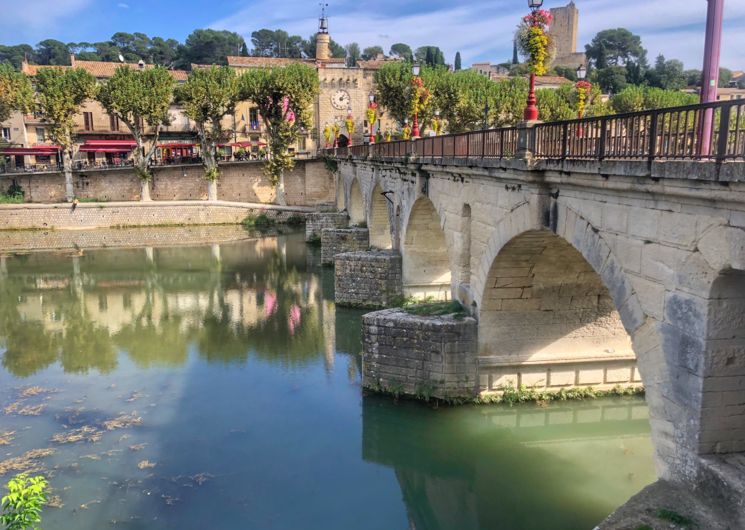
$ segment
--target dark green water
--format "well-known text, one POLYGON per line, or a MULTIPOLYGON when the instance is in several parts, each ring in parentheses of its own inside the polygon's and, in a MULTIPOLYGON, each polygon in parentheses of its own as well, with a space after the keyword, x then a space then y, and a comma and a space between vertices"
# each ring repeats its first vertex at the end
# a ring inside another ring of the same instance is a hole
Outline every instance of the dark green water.
POLYGON ((13 465, 0 480, 4 482, 21 468, 46 473, 62 507, 45 509, 43 529, 271 529, 364 530, 589 529, 654 478, 646 405, 637 399, 568 403, 549 406, 439 408, 363 395, 360 385, 360 312, 334 308, 332 276, 306 248, 300 234, 201 247, 79 251, 6 256, 0 271, 0 432, 14 432, 10 445, 0 445, 0 472, 29 450, 52 449, 53 453, 13 465))

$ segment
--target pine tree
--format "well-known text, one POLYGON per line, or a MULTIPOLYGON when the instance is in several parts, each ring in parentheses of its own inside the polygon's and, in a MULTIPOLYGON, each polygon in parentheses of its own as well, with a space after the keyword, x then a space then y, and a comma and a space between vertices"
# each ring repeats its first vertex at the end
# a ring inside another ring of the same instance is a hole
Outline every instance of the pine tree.
POLYGON ((513 53, 512 64, 515 65, 519 64, 518 51, 517 42, 515 39, 513 42, 513 53))
POLYGON ((250 56, 249 55, 249 54, 246 42, 244 41, 241 48, 241 56, 246 57, 250 56))
POLYGON ((462 64, 461 55, 459 51, 456 53, 454 67, 455 71, 458 71, 462 69, 462 64))

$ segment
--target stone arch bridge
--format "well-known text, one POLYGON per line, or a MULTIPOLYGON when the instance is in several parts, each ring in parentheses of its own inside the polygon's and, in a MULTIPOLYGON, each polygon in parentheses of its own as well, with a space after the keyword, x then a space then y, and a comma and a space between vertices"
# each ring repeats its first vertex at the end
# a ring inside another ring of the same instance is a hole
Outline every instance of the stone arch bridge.
MULTIPOLYGON (((725 481, 733 454, 745 453, 745 163, 740 160, 620 160, 537 157, 533 130, 533 152, 519 158, 486 156, 488 137, 464 140, 476 157, 446 146, 460 140, 432 138, 403 145, 360 146, 337 154, 338 209, 347 211, 352 224, 368 226, 370 247, 400 252, 403 286, 406 293, 456 299, 466 307, 477 322, 477 364, 454 364, 454 371, 474 371, 477 390, 495 390, 506 381, 555 388, 581 384, 606 385, 641 382, 645 387, 660 477, 702 484, 725 481)), ((731 501, 742 511, 742 490, 731 501)))

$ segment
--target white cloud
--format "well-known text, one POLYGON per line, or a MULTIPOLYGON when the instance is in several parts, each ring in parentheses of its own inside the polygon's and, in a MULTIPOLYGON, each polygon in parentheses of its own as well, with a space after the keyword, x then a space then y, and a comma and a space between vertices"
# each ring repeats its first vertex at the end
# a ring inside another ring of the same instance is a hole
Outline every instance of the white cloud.
MULTIPOLYGON (((357 42, 363 47, 379 43, 387 49, 394 42, 405 42, 415 47, 427 44, 439 45, 444 50, 447 60, 452 61, 456 51, 461 51, 465 63, 481 60, 503 61, 511 57, 513 31, 524 11, 523 3, 512 0, 469 0, 456 3, 429 1, 418 9, 408 2, 403 3, 392 0, 379 0, 372 2, 344 0, 335 3, 330 14, 330 32, 333 39, 342 44, 357 42), (408 13, 396 15, 402 11, 402 4, 408 13)), ((689 0, 672 4, 663 0, 574 0, 580 12, 580 51, 599 30, 624 26, 641 37, 652 61, 658 53, 683 60, 688 68, 699 67, 702 61, 706 4, 705 0, 689 0)), ((317 28, 317 5, 313 2, 294 0, 259 0, 239 9, 235 14, 212 23, 212 27, 237 31, 249 40, 251 32, 264 27, 279 28, 304 36, 312 34, 317 28)), ((725 2, 725 27, 722 50, 722 64, 735 69, 745 69, 745 56, 741 50, 745 49, 745 2, 725 2)), ((546 1, 545 7, 563 6, 567 1, 546 1)))
POLYGON ((28 2, 9 0, 0 0, 2 15, 0 19, 0 28, 11 28, 20 36, 28 38, 48 38, 49 31, 59 26, 62 21, 76 16, 87 7, 92 4, 93 0, 35 0, 31 6, 28 2))
POLYGON ((117 6, 122 9, 128 9, 131 7, 128 4, 124 3, 118 3, 117 6))

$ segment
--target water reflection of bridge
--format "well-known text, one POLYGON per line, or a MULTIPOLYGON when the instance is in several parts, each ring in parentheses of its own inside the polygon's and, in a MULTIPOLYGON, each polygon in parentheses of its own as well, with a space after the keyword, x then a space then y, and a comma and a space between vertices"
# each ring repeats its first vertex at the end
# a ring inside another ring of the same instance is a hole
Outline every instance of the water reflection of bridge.
POLYGON ((654 479, 650 473, 651 447, 646 404, 638 399, 577 403, 542 408, 530 406, 432 410, 423 414, 422 406, 406 403, 396 405, 370 395, 363 402, 363 459, 394 468, 406 504, 412 529, 441 530, 456 528, 460 530, 495 529, 583 528, 599 521, 614 509, 615 505, 654 479), (556 526, 557 513, 570 514, 567 526, 556 526), (604 476, 605 491, 596 491, 594 478, 604 476))

